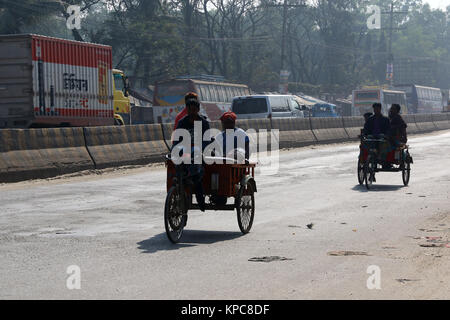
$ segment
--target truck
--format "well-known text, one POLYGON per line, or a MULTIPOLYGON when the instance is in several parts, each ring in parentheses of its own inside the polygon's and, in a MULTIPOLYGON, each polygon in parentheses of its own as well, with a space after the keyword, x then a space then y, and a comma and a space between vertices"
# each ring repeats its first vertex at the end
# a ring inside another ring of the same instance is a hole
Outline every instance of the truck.
POLYGON ((129 83, 123 72, 112 68, 112 50, 110 46, 49 37, 31 34, 21 35, 0 35, 0 128, 60 127, 71 126, 103 126, 126 123, 123 118, 129 110, 130 103, 128 97, 129 83))

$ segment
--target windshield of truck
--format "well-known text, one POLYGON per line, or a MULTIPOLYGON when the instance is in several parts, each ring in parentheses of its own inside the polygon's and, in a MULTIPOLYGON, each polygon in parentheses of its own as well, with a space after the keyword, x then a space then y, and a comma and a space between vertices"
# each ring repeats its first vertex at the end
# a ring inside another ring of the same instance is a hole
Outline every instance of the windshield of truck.
POLYGON ((121 92, 124 88, 124 82, 123 78, 121 74, 114 74, 114 78, 115 90, 120 90, 121 92))

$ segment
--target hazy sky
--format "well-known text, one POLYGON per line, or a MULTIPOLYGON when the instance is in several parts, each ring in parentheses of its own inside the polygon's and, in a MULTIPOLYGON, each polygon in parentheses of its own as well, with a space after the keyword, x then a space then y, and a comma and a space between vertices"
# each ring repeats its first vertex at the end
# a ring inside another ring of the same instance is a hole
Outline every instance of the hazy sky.
POLYGON ((429 3, 432 8, 439 8, 444 9, 448 6, 450 5, 450 0, 424 0, 424 3, 429 3))

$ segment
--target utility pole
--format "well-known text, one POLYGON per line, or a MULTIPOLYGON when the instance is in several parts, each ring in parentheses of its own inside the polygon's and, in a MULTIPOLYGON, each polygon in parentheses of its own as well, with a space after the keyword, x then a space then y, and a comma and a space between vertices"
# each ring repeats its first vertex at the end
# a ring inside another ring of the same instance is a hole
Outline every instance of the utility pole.
POLYGON ((287 92, 287 87, 286 85, 288 81, 289 71, 285 70, 286 50, 286 29, 288 9, 291 8, 295 8, 306 7, 306 4, 288 4, 288 0, 284 0, 283 4, 268 4, 264 7, 273 7, 278 8, 283 7, 283 11, 282 20, 283 18, 282 26, 281 49, 280 73, 280 90, 283 94, 287 92))
POLYGON ((394 4, 392 1, 390 5, 390 10, 386 12, 382 12, 382 14, 388 14, 389 16, 389 28, 381 28, 385 30, 387 29, 389 31, 388 36, 389 36, 388 45, 388 62, 387 66, 386 79, 390 82, 390 86, 392 87, 394 83, 394 68, 393 70, 394 63, 394 59, 392 49, 392 43, 393 31, 396 30, 402 30, 406 28, 394 28, 394 14, 408 14, 408 11, 394 11, 394 4))

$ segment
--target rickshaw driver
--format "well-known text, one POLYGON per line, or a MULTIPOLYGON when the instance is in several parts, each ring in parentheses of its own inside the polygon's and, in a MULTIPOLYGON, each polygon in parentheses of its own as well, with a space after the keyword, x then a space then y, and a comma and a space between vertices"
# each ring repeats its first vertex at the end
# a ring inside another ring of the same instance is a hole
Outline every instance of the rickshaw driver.
MULTIPOLYGON (((195 134, 194 130, 195 126, 195 122, 201 122, 201 135, 202 147, 201 154, 203 159, 203 151, 207 144, 203 139, 205 132, 209 130, 210 128, 209 122, 204 117, 199 114, 200 109, 200 105, 197 99, 195 97, 186 100, 187 115, 178 122, 175 130, 182 129, 189 131, 191 140, 190 143, 190 148, 191 162, 196 153, 195 150, 195 134)), ((202 183, 204 172, 203 163, 199 164, 195 161, 185 165, 187 166, 188 176, 192 180, 198 205, 201 211, 205 211, 205 197, 202 183)), ((173 142, 172 150, 181 142, 179 138, 178 141, 173 142)), ((177 174, 179 174, 183 166, 176 166, 177 174)), ((183 150, 184 155, 185 150, 183 150)))
MULTIPOLYGON (((382 135, 388 135, 390 131, 390 122, 388 118, 384 116, 381 112, 382 106, 380 103, 374 103, 373 106, 374 114, 367 121, 364 126, 364 135, 372 135, 376 137, 382 135)), ((390 148, 389 140, 385 140, 384 142, 380 143, 379 148, 379 159, 384 162, 386 161, 386 158, 390 148)))

